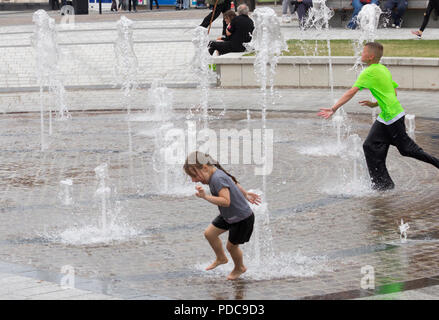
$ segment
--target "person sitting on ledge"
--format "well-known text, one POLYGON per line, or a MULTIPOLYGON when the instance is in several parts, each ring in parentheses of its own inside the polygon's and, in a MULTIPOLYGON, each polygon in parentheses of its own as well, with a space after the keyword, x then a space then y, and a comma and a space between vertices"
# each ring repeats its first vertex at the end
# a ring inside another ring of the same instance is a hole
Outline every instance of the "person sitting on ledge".
POLYGON ((292 0, 291 4, 295 5, 295 10, 298 14, 299 26, 302 30, 303 29, 305 28, 305 24, 308 12, 308 11, 313 5, 312 0, 292 0))
MULTIPOLYGON (((212 55, 216 50, 220 56, 221 55, 231 52, 243 52, 246 50, 243 44, 251 41, 251 35, 254 29, 254 23, 248 15, 249 9, 247 5, 241 4, 238 8, 238 15, 229 22, 230 26, 226 31, 226 35, 230 39, 227 41, 211 41, 209 44, 209 53, 212 55)), ((229 15, 224 14, 224 20, 229 15)))
POLYGON ((389 23, 392 17, 393 23, 390 25, 395 28, 400 28, 402 23, 402 17, 404 14, 407 8, 408 4, 407 0, 387 0, 385 4, 385 11, 386 19, 389 19, 389 23))

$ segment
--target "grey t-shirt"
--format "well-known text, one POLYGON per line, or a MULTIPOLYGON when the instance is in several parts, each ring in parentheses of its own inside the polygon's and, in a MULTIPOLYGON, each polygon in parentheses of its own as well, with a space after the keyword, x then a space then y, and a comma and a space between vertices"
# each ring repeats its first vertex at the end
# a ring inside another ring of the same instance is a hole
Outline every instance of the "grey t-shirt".
POLYGON ((217 169, 212 175, 209 182, 210 191, 213 196, 218 196, 218 192, 223 188, 228 188, 230 193, 230 206, 226 207, 218 206, 221 215, 228 224, 236 223, 245 219, 249 217, 253 213, 247 201, 242 193, 232 179, 223 171, 219 169, 217 169))

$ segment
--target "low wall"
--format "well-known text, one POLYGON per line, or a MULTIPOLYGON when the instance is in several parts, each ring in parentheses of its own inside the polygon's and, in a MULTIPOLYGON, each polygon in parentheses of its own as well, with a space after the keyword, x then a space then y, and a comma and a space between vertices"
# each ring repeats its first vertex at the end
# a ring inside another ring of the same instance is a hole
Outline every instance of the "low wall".
MULTIPOLYGON (((317 57, 290 56, 286 57, 280 57, 276 71, 275 82, 275 86, 284 87, 330 87, 330 82, 328 57, 317 57)), ((394 79, 402 89, 432 90, 439 90, 439 58, 413 58, 383 57, 381 62, 388 67, 392 74, 394 79)), ((216 57, 213 60, 216 65, 216 71, 219 77, 217 85, 224 88, 231 87, 258 87, 253 65, 255 57, 251 56, 245 56, 241 53, 230 53, 222 56, 216 57)), ((333 85, 340 88, 352 86, 361 70, 357 71, 352 69, 356 60, 352 57, 332 57, 333 81, 333 85)))

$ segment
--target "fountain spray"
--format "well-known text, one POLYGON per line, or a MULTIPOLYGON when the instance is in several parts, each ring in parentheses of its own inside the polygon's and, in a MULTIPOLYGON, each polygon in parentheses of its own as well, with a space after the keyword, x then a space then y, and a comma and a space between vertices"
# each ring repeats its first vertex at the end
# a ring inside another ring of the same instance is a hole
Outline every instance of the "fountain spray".
MULTIPOLYGON (((261 118, 262 132, 262 157, 265 166, 267 157, 266 132, 267 92, 267 85, 270 89, 270 98, 273 102, 275 68, 282 52, 288 48, 283 38, 280 28, 280 21, 273 9, 265 7, 255 9, 252 15, 255 25, 251 42, 245 46, 255 51, 256 55, 254 64, 254 68, 257 80, 260 86, 262 96, 261 103, 262 114, 261 118)), ((255 208, 255 214, 258 215, 255 226, 255 261, 258 266, 263 263, 262 259, 270 259, 274 258, 274 254, 271 243, 272 237, 269 222, 269 214, 266 202, 255 208)), ((262 173, 262 196, 266 198, 266 174, 262 173)))
POLYGON ((108 180, 108 164, 104 163, 94 169, 98 180, 98 187, 96 191, 96 195, 100 197, 101 201, 100 205, 101 209, 101 227, 104 232, 108 231, 107 230, 107 217, 108 213, 107 211, 108 205, 111 189, 107 185, 106 181, 108 180))
MULTIPOLYGON (((55 105, 58 107, 57 120, 65 120, 71 117, 65 104, 65 90, 61 79, 61 75, 59 63, 60 57, 60 52, 57 43, 57 35, 55 27, 55 20, 48 15, 46 11, 39 9, 33 15, 32 20, 35 25, 34 32, 31 38, 31 44, 34 49, 36 57, 36 73, 37 79, 40 89, 40 115, 41 137, 41 151, 47 150, 47 145, 44 133, 44 117, 43 94, 43 87, 48 85, 49 91, 54 97, 55 105)), ((52 110, 49 103, 49 135, 52 135, 52 110)))
POLYGON ((403 219, 401 219, 401 224, 399 226, 400 235, 400 239, 401 243, 406 243, 407 241, 407 232, 410 227, 408 223, 404 223, 403 219))
POLYGON ((191 66, 193 72, 197 78, 199 85, 201 89, 201 100, 200 104, 202 112, 202 118, 204 123, 204 127, 207 128, 208 124, 208 110, 209 88, 210 81, 212 80, 215 75, 210 67, 212 64, 212 59, 210 54, 208 50, 209 38, 207 29, 203 27, 199 26, 194 29, 193 34, 192 42, 194 46, 194 55, 191 62, 191 66))
POLYGON ((305 29, 314 28, 320 32, 323 28, 326 33, 326 39, 328 55, 329 79, 330 88, 331 92, 331 101, 335 102, 334 97, 334 92, 332 60, 330 39, 329 34, 329 20, 333 17, 334 13, 333 9, 328 8, 326 4, 326 0, 314 0, 313 5, 308 11, 307 17, 305 23, 305 29))
POLYGON ((132 139, 130 119, 132 93, 138 86, 137 78, 138 64, 137 56, 134 51, 133 42, 133 22, 124 16, 122 16, 116 25, 117 29, 117 38, 114 44, 114 49, 116 60, 115 68, 114 70, 117 81, 120 85, 124 95, 123 104, 127 111, 128 123, 129 147, 129 153, 131 154, 133 150, 132 147, 132 139))
POLYGON ((415 127, 416 129, 415 122, 415 115, 413 114, 406 114, 405 116, 405 120, 407 128, 408 135, 413 139, 415 140, 415 127))

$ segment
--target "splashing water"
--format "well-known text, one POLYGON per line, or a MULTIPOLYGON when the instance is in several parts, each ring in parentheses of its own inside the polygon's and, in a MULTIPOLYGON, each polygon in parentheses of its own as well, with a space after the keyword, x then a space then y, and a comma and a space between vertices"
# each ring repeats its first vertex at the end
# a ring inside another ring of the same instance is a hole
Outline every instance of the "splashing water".
POLYGON ((155 184, 157 187, 156 193, 174 196, 190 196, 194 194, 194 186, 190 182, 183 170, 183 164, 185 160, 185 154, 174 154, 176 141, 169 141, 166 136, 167 133, 174 129, 173 123, 168 122, 162 124, 155 132, 155 146, 153 156, 153 165, 155 184))
MULTIPOLYGON (((40 113, 41 135, 41 150, 47 149, 47 143, 44 134, 44 117, 43 94, 43 87, 48 85, 49 92, 54 98, 55 105, 58 111, 56 115, 58 120, 65 120, 71 117, 67 109, 65 102, 65 91, 59 64, 60 60, 60 53, 57 42, 57 35, 55 27, 55 20, 48 15, 46 11, 39 9, 33 15, 32 20, 35 25, 34 31, 31 40, 31 44, 34 50, 36 57, 36 75, 40 90, 40 113)), ((49 103, 49 135, 52 135, 52 110, 49 103)))
MULTIPOLYGON (((332 271, 327 258, 322 256, 309 257, 304 255, 299 249, 294 253, 275 253, 273 246, 273 238, 267 213, 267 204, 262 197, 262 190, 249 190, 249 192, 253 192, 261 195, 262 203, 258 206, 251 204, 250 205, 255 215, 255 223, 252 236, 250 242, 242 246, 244 254, 244 263, 247 268, 247 272, 240 277, 244 279, 248 278, 256 280, 281 279, 291 277, 310 277, 322 272, 328 272, 332 271)), ((208 272, 207 275, 216 276, 226 276, 233 267, 231 263, 217 268, 208 272)), ((198 270, 203 271, 210 263, 199 263, 194 266, 198 270)))
POLYGON ((337 156, 342 155, 347 147, 347 142, 346 140, 351 130, 350 122, 347 114, 343 108, 339 108, 336 113, 332 116, 331 121, 328 125, 323 119, 322 123, 323 137, 321 142, 316 145, 299 146, 297 151, 301 154, 306 155, 323 157, 328 156, 337 156), (327 132, 328 126, 332 128, 332 132, 327 132), (335 139, 332 137, 335 131, 335 139))
POLYGON ((326 0, 314 0, 313 5, 308 11, 307 17, 305 21, 305 28, 314 28, 320 31, 324 28, 327 29, 329 28, 329 21, 334 15, 334 10, 330 8, 326 5, 326 0))
POLYGON ((207 128, 208 116, 209 87, 209 86, 215 77, 215 73, 211 70, 210 66, 212 65, 212 58, 208 50, 209 38, 208 33, 206 28, 199 26, 194 29, 193 33, 192 42, 194 46, 194 55, 191 61, 191 68, 197 79, 201 90, 201 97, 200 106, 202 113, 202 119, 204 123, 204 127, 207 128))
POLYGON ((111 189, 106 186, 106 180, 108 180, 108 165, 105 163, 95 168, 96 176, 98 180, 98 188, 95 195, 101 198, 101 226, 105 233, 107 229, 107 217, 108 213, 107 210, 109 199, 111 193, 111 189))
POLYGON ((405 119, 407 130, 408 135, 414 140, 415 140, 415 131, 416 127, 415 122, 415 115, 411 114, 406 114, 405 119))
POLYGON ((153 120, 160 121, 166 121, 171 119, 174 117, 173 106, 173 95, 171 91, 158 80, 154 80, 148 92, 148 100, 154 105, 154 109, 153 120))
POLYGON ((133 89, 137 88, 137 84, 138 60, 133 47, 133 21, 132 21, 124 16, 122 16, 116 25, 117 29, 117 38, 114 44, 114 49, 116 61, 114 71, 117 82, 121 86, 125 96, 130 96, 133 89))
POLYGON ((374 4, 365 4, 357 16, 357 23, 359 27, 360 33, 358 39, 353 42, 354 46, 355 55, 357 58, 353 69, 358 70, 361 65, 361 52, 365 43, 375 41, 377 34, 377 30, 380 17, 382 13, 380 7, 374 4))
POLYGON ((250 43, 244 44, 247 49, 256 51, 256 55, 254 64, 254 68, 257 80, 260 85, 262 91, 265 91, 268 84, 271 90, 273 90, 275 70, 280 56, 282 52, 288 48, 283 38, 280 28, 280 21, 273 9, 266 7, 262 8, 258 8, 253 12, 252 17, 254 21, 255 28, 252 35, 252 39, 250 43), (268 64, 270 67, 266 68, 268 64))
MULTIPOLYGON (((275 70, 282 51, 287 49, 286 43, 283 38, 280 28, 280 20, 272 8, 265 7, 255 9, 252 15, 255 27, 252 36, 251 42, 245 45, 247 49, 251 49, 255 51, 256 55, 254 63, 254 69, 262 94, 262 106, 261 104, 262 114, 261 120, 262 128, 262 156, 264 168, 267 161, 266 128, 267 91, 267 83, 270 87, 270 97, 273 102, 273 93, 275 70)), ((266 204, 261 205, 261 209, 257 209, 260 214, 259 219, 263 221, 265 225, 269 228, 269 212, 266 204)), ((271 243, 271 236, 265 234, 264 238, 255 240, 257 244, 266 242, 271 243)), ((262 172, 262 194, 266 196, 266 175, 262 172)), ((256 256, 262 256, 262 253, 255 253, 256 256)))
POLYGON ((333 195, 350 196, 360 197, 373 194, 371 187, 363 150, 361 138, 356 134, 351 134, 346 140, 346 145, 342 155, 342 160, 346 161, 347 165, 340 165, 342 181, 335 184, 331 182, 328 186, 323 188, 323 192, 333 195), (348 170, 350 162, 352 165, 352 171, 348 170))
POLYGON ((117 83, 121 85, 121 88, 124 94, 123 101, 123 107, 127 109, 128 125, 128 135, 129 139, 128 144, 130 155, 133 151, 132 144, 132 139, 130 119, 131 114, 132 96, 133 91, 138 87, 137 75, 138 69, 138 60, 133 47, 133 22, 124 16, 122 16, 116 25, 117 29, 117 38, 114 44, 114 49, 116 60, 114 72, 117 83))
MULTIPOLYGON (((256 54, 254 65, 254 69, 257 81, 259 83, 262 94, 261 104, 262 114, 261 120, 262 128, 262 145, 264 164, 266 163, 267 155, 267 147, 264 141, 266 141, 266 114, 268 101, 267 100, 267 84, 270 88, 270 102, 274 101, 274 80, 276 67, 282 51, 287 49, 287 45, 283 38, 280 28, 280 20, 272 8, 265 7, 255 9, 252 15, 255 27, 252 36, 252 41, 244 46, 249 50, 254 50, 256 54)), ((264 194, 266 194, 266 175, 262 174, 263 179, 262 188, 264 194)))
POLYGON ((68 179, 60 181, 60 189, 61 189, 58 195, 59 199, 60 199, 62 204, 66 206, 72 205, 73 203, 73 199, 71 194, 71 190, 73 183, 74 182, 70 179, 68 179))
MULTIPOLYGON (((329 79, 331 102, 335 104, 336 100, 334 97, 334 89, 333 70, 332 63, 331 46, 329 32, 329 21, 334 15, 334 10, 330 8, 326 5, 326 0, 315 0, 312 7, 309 9, 307 18, 305 24, 305 29, 314 28, 319 31, 324 29, 326 33, 326 38, 328 57, 328 63, 329 79)), ((347 115, 343 107, 340 107, 332 118, 332 124, 336 131, 337 137, 337 144, 336 149, 330 148, 326 148, 332 154, 339 154, 344 148, 342 141, 343 134, 350 132, 346 123, 347 119, 347 115)), ((311 149, 315 155, 324 154, 327 152, 322 152, 321 148, 325 148, 324 146, 311 149)))
POLYGON ((97 225, 86 225, 79 227, 75 226, 64 231, 54 236, 47 236, 52 240, 67 244, 77 245, 81 245, 103 243, 107 243, 115 241, 124 241, 136 236, 139 232, 125 223, 120 214, 122 209, 119 201, 111 201, 114 197, 112 189, 108 185, 109 176, 108 175, 108 165, 104 163, 95 168, 95 172, 98 183, 95 195, 96 200, 101 213, 100 218, 97 225))
MULTIPOLYGON (((327 36, 326 39, 328 55, 329 80, 331 96, 331 101, 335 103, 334 96, 334 88, 333 73, 332 62, 331 47, 329 35, 329 20, 333 17, 334 13, 333 9, 329 8, 326 4, 326 0, 314 0, 313 5, 308 11, 306 20, 304 24, 306 29, 314 28, 319 31, 320 31, 324 28, 327 36)), ((316 51, 317 49, 317 41, 316 43, 316 51)))
MULTIPOLYGON (((244 254, 244 263, 247 268, 247 272, 240 277, 246 279, 258 280, 279 279, 291 277, 310 277, 322 272, 330 272, 332 269, 327 258, 323 256, 307 257, 299 250, 294 253, 275 253, 273 246, 273 239, 267 212, 267 204, 264 200, 261 190, 248 190, 260 195, 262 200, 259 206, 249 204, 255 215, 255 222, 252 237, 249 243, 244 244, 242 247, 244 254)), ((207 272, 206 275, 215 277, 220 276, 225 276, 232 271, 233 264, 229 263, 207 272)), ((195 269, 202 271, 211 263, 209 262, 195 264, 195 269)))
POLYGON ((410 227, 408 223, 404 223, 403 219, 401 219, 401 223, 399 227, 400 235, 400 239, 401 243, 406 243, 407 241, 407 232, 410 227))

